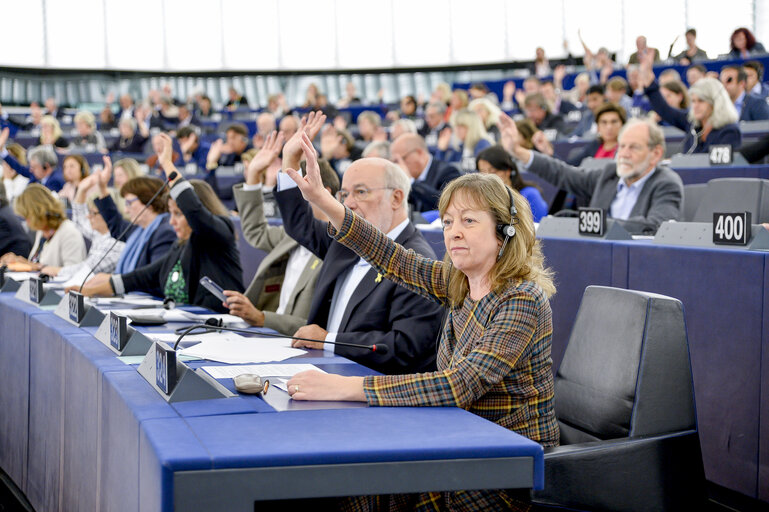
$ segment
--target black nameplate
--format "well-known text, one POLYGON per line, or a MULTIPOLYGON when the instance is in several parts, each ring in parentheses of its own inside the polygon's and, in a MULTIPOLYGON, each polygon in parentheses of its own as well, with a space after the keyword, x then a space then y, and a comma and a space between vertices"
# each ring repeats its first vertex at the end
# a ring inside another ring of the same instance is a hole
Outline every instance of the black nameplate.
POLYGON ((38 304, 41 302, 44 295, 44 283, 42 279, 31 277, 29 280, 29 296, 30 302, 38 304))
POLYGON ((600 208, 578 208, 578 232, 580 235, 597 236, 603 236, 604 234, 606 222, 606 215, 604 210, 600 208))
POLYGON ((171 348, 159 343, 155 343, 155 347, 156 353, 155 357, 156 371, 156 386, 166 394, 170 394, 176 383, 176 352, 171 348))
POLYGON ((110 311, 110 345, 119 351, 123 350, 128 340, 129 336, 126 317, 118 315, 110 311))
POLYGON ((731 145, 725 144, 720 145, 711 145, 709 148, 709 160, 711 165, 729 165, 733 163, 733 149, 731 145))
POLYGON ((77 292, 70 291, 68 297, 68 312, 70 320, 78 324, 80 323, 85 315, 85 304, 83 295, 77 292))
POLYGON ((750 239, 751 231, 751 212, 740 212, 738 213, 713 213, 713 243, 717 245, 747 245, 750 239))

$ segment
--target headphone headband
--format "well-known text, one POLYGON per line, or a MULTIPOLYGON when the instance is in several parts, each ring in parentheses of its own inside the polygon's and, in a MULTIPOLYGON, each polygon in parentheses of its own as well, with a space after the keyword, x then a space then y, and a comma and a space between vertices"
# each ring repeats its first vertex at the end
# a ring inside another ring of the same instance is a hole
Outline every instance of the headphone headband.
POLYGON ((510 201, 510 214, 511 218, 509 224, 497 224, 497 230, 501 236, 504 236, 504 240, 497 257, 497 261, 500 259, 510 238, 515 237, 516 231, 514 226, 517 222, 517 210, 515 206, 513 193, 509 187, 505 186, 505 188, 508 193, 510 201))

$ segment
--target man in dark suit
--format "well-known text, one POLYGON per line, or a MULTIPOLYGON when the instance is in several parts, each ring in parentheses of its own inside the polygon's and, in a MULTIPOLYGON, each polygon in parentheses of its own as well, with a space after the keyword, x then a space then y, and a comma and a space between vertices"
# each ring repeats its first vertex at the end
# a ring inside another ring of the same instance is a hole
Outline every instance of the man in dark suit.
POLYGON ((6 195, 6 191, 2 181, 0 179, 0 256, 10 253, 26 257, 30 253, 32 246, 30 239, 25 232, 19 219, 10 208, 6 195))
POLYGON ((502 145, 523 164, 524 169, 541 177, 547 181, 589 202, 590 207, 604 209, 609 217, 616 219, 632 234, 654 234, 662 222, 669 220, 677 220, 681 217, 683 202, 683 186, 680 176, 668 168, 658 166, 664 155, 664 135, 655 122, 645 118, 636 118, 627 123, 620 134, 616 161, 611 161, 602 169, 582 170, 555 159, 532 151, 521 146, 515 124, 508 116, 503 116, 500 121, 502 128, 502 145))
POLYGON ((411 181, 411 190, 409 194, 408 201, 414 211, 421 212, 437 209, 439 195, 445 184, 459 176, 461 172, 451 164, 434 159, 428 150, 424 139, 417 134, 407 133, 398 137, 392 144, 390 149, 392 160, 404 170, 411 181))
POLYGON ((0 134, 0 157, 17 173, 30 179, 31 183, 39 183, 54 192, 60 191, 64 185, 64 180, 62 172, 58 167, 58 158, 52 148, 47 146, 38 146, 30 149, 28 155, 29 167, 23 165, 12 156, 8 152, 5 147, 9 134, 8 128, 4 128, 0 134))
MULTIPOLYGON (((353 252, 328 236, 327 224, 313 218, 311 207, 302 197, 298 187, 289 188, 294 182, 282 172, 275 196, 283 218, 286 233, 325 262, 317 281, 306 326, 300 328, 294 335, 308 339, 368 344, 386 344, 389 350, 385 354, 362 349, 294 339, 294 346, 330 350, 385 374, 432 371, 435 367, 436 339, 441 323, 442 312, 439 306, 385 279, 353 252)), ((345 173, 338 197, 350 208, 403 246, 432 258, 434 254, 428 243, 407 218, 408 179, 400 168, 391 162, 376 158, 367 158, 353 162, 345 173)), ((283 148, 283 168, 298 169, 301 155, 301 130, 283 148)), ((313 113, 304 129, 313 139, 326 116, 313 113)))
POLYGON ((769 106, 766 101, 759 97, 752 94, 746 90, 747 82, 747 75, 742 66, 736 65, 729 65, 722 68, 720 75, 720 80, 726 89, 738 112, 740 121, 748 121, 765 120, 769 119, 769 106))
POLYGON ((565 123, 562 116, 552 113, 546 99, 542 93, 538 92, 526 95, 524 103, 524 110, 527 118, 531 120, 539 130, 547 133, 549 140, 554 140, 556 135, 564 134, 565 128, 565 123))

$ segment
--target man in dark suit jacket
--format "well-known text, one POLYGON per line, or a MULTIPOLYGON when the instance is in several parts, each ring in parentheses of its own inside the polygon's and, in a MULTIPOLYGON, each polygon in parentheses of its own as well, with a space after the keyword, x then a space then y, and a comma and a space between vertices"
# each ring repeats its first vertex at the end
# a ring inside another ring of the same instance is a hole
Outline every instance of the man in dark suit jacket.
MULTIPOLYGON (((546 99, 543 94, 538 92, 526 95, 524 106, 524 110, 527 118, 533 122, 539 130, 546 132, 550 130, 554 131, 559 135, 564 133, 565 129, 565 122, 561 116, 552 113, 546 99)), ((553 136, 551 140, 556 139, 553 136)))
POLYGON ((730 65, 722 68, 720 75, 720 79, 725 88, 738 111, 740 121, 748 121, 765 120, 769 119, 769 105, 766 101, 759 97, 754 95, 747 91, 747 75, 742 66, 736 65, 730 65))
POLYGON ((30 150, 28 155, 29 167, 23 165, 12 156, 8 152, 5 148, 5 144, 8 138, 9 132, 6 127, 0 134, 0 157, 17 173, 30 179, 30 183, 39 183, 53 192, 58 192, 64 187, 64 180, 62 172, 58 167, 58 158, 51 147, 43 146, 38 146, 30 150))
POLYGON ((412 181, 408 201, 414 211, 423 212, 437 209, 440 192, 446 184, 460 175, 460 171, 451 164, 434 159, 428 150, 424 139, 417 134, 407 133, 398 137, 393 143, 390 148, 393 161, 401 167, 412 181))
MULTIPOLYGON (((286 233, 323 260, 324 264, 316 284, 307 324, 293 335, 310 339, 365 344, 386 344, 390 350, 384 354, 363 349, 298 340, 294 340, 294 346, 329 349, 378 371, 389 374, 431 371, 435 368, 436 338, 441 322, 442 312, 439 306, 385 279, 353 252, 328 236, 327 224, 313 218, 311 207, 302 197, 298 188, 289 188, 294 182, 281 172, 275 197, 281 211, 286 233)), ((435 257, 428 243, 407 218, 408 179, 399 167, 385 159, 367 158, 354 162, 345 172, 339 196, 347 206, 399 243, 429 257, 435 257)), ((301 130, 298 137, 292 137, 283 149, 283 168, 299 168, 301 130)), ((315 129, 308 129, 309 136, 314 136, 315 129)))
POLYGON ((516 126, 509 117, 504 116, 501 121, 503 128, 502 140, 504 145, 523 165, 526 170, 567 191, 582 199, 588 200, 590 207, 605 209, 609 217, 617 219, 631 234, 654 234, 662 222, 669 220, 677 220, 681 217, 683 204, 683 185, 680 177, 670 169, 657 165, 664 156, 664 135, 656 123, 645 118, 636 118, 627 123, 620 134, 617 160, 609 163, 602 169, 582 170, 555 159, 537 153, 520 146, 516 126))
POLYGON ((28 257, 32 247, 31 241, 25 232, 19 219, 10 208, 7 198, 5 188, 2 181, 0 181, 0 256, 10 253, 23 256, 28 257))

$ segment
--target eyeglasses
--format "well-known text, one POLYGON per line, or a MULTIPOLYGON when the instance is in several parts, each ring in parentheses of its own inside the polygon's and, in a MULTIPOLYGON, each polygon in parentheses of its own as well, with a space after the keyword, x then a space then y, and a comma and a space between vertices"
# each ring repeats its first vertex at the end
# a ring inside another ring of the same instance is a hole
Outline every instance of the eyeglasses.
POLYGON ((139 200, 138 197, 136 198, 130 199, 126 199, 125 201, 125 205, 126 207, 130 207, 133 203, 139 200))
MULTIPOLYGON (((372 188, 358 187, 353 189, 352 195, 356 202, 366 201, 370 193, 377 190, 394 190, 394 187, 382 187, 372 188)), ((343 204, 351 194, 351 193, 345 190, 338 190, 336 198, 343 204)))
POLYGON ((725 83, 732 83, 734 81, 734 77, 729 77, 725 79, 725 83))

